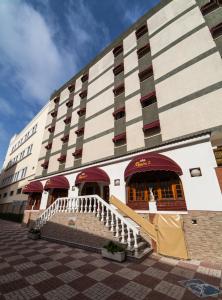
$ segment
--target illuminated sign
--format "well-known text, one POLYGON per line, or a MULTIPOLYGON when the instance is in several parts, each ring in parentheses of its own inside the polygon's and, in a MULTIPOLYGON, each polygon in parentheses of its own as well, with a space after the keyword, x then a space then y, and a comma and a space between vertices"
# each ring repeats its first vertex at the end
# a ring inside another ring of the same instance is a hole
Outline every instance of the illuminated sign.
POLYGON ((138 160, 140 161, 135 162, 134 166, 138 168, 150 166, 151 165, 151 161, 149 160, 147 160, 143 158, 143 159, 138 160))

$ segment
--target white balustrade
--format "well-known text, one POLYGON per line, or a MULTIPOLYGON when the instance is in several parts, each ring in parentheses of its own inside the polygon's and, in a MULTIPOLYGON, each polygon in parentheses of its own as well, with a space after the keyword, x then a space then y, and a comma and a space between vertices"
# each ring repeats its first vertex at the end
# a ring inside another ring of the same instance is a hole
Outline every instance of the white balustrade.
POLYGON ((121 239, 121 243, 127 243, 127 248, 130 249, 133 247, 137 252, 138 246, 137 240, 139 235, 139 231, 137 227, 121 215, 114 207, 110 205, 97 195, 90 195, 86 196, 80 196, 72 198, 59 198, 44 211, 39 217, 36 221, 36 227, 40 228, 48 221, 57 213, 68 212, 89 213, 93 213, 100 221, 104 223, 107 228, 112 232, 113 232, 114 236, 121 239), (131 238, 131 234, 133 234, 133 239, 131 238))

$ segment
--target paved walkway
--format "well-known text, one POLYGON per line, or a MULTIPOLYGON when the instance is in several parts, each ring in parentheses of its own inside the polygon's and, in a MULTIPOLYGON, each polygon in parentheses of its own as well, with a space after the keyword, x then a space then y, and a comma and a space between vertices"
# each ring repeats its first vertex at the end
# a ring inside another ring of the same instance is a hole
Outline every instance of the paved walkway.
MULTIPOLYGON (((0 220, 0 299, 11 299, 15 300, 32 299, 40 299, 59 300, 72 299, 85 300, 94 299, 98 300, 109 299, 121 300, 130 299, 140 300, 144 299, 161 300, 170 300, 174 299, 179 300, 185 300, 200 299, 179 284, 178 281, 195 278, 201 279, 218 287, 221 285, 221 273, 220 266, 214 266, 213 270, 208 264, 194 261, 187 263, 165 258, 154 255, 140 263, 125 262, 121 264, 102 259, 100 255, 41 240, 35 241, 27 239, 26 235, 27 231, 18 224, 0 220)), ((222 299, 221 295, 216 299, 222 299)), ((204 299, 214 299, 212 297, 204 299)))

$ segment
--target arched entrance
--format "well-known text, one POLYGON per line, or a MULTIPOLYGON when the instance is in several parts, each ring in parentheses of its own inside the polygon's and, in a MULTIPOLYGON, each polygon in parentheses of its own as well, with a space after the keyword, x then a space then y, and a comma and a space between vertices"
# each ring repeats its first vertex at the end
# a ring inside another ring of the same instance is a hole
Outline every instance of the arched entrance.
POLYGON ((44 190, 48 191, 49 193, 47 204, 47 207, 51 205, 57 198, 64 197, 68 197, 68 191, 70 186, 68 181, 66 177, 62 176, 56 176, 54 177, 53 177, 48 180, 47 181, 45 185, 44 190))
POLYGON ((108 202, 109 200, 109 188, 110 180, 107 174, 102 169, 95 167, 90 168, 86 169, 79 174, 78 175, 76 179, 75 185, 79 187, 79 194, 80 196, 89 195, 98 195, 103 199, 108 202))
POLYGON ((31 182, 24 187, 22 191, 24 194, 28 194, 28 199, 26 207, 26 210, 39 210, 40 206, 43 189, 43 186, 41 182, 39 181, 33 181, 35 182, 31 182))
POLYGON ((156 201, 158 211, 159 210, 186 210, 186 204, 181 181, 178 175, 182 175, 182 170, 176 163, 167 157, 156 153, 150 153, 136 157, 130 162, 125 171, 126 191, 127 205, 133 209, 140 210, 149 210, 149 201, 156 201))

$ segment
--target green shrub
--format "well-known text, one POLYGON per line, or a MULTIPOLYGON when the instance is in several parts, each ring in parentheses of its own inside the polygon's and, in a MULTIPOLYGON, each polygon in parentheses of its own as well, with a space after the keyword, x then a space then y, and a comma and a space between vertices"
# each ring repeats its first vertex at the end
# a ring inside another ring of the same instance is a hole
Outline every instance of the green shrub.
POLYGON ((16 222, 21 223, 23 219, 23 214, 19 214, 7 213, 0 213, 0 218, 2 219, 16 222))
POLYGON ((116 244, 112 241, 111 241, 106 245, 105 244, 104 248, 107 249, 107 251, 112 253, 113 254, 116 252, 121 252, 125 251, 124 248, 116 244))

